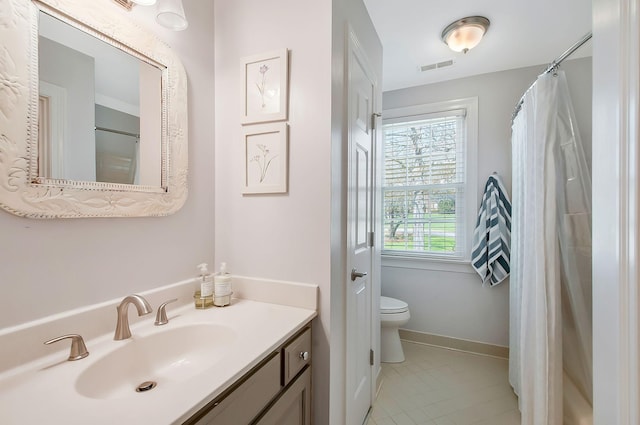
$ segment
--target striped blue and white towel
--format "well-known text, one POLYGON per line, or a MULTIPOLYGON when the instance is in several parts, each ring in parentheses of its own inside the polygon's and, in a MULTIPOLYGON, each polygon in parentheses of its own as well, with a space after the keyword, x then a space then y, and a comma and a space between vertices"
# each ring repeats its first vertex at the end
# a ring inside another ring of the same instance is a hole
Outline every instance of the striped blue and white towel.
POLYGON ((510 273, 510 246, 511 224, 511 204, 503 184, 499 176, 495 173, 489 177, 485 186, 485 190, 478 214, 477 222, 473 237, 472 254, 472 266, 480 276, 484 284, 496 285, 502 282, 510 273))

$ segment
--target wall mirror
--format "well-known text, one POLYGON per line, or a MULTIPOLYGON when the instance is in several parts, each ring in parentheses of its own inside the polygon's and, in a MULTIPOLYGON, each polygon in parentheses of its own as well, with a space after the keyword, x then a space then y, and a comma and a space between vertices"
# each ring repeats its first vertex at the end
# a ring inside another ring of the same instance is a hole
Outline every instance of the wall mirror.
POLYGON ((11 213, 34 218, 106 217, 151 216, 172 214, 183 205, 187 194, 187 88, 184 68, 172 50, 154 35, 130 22, 114 3, 107 0, 0 0, 0 36, 0 206, 11 213))

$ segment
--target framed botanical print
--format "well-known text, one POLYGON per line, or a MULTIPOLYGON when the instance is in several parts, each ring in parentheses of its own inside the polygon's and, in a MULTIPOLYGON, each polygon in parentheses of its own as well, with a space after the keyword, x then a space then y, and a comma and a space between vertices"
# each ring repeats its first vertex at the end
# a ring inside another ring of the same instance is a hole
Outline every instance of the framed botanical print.
POLYGON ((244 127, 243 141, 244 145, 244 181, 243 194, 286 193, 288 189, 288 125, 284 123, 271 123, 244 127))
POLYGON ((287 120, 288 116, 288 49, 282 49, 270 52, 242 58, 242 68, 243 82, 242 86, 243 100, 242 124, 247 124, 287 120))

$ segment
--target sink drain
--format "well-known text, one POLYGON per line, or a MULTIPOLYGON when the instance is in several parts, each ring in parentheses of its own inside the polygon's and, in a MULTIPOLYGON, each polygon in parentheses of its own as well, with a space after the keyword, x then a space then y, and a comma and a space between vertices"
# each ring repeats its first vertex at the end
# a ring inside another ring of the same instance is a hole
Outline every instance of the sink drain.
POLYGON ((136 391, 137 392, 145 392, 151 390, 157 386, 157 382, 153 381, 146 381, 137 386, 136 391))

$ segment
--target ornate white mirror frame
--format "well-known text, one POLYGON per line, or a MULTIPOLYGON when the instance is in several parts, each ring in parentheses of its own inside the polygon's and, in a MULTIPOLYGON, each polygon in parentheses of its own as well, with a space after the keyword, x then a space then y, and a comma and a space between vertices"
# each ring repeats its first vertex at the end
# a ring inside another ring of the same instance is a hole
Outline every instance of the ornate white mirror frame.
POLYGON ((124 17, 115 3, 105 0, 0 0, 0 208, 17 215, 32 218, 121 217, 160 216, 172 214, 182 207, 187 197, 188 144, 187 91, 186 73, 182 64, 171 48, 151 33, 139 27, 124 17), (52 179, 38 176, 38 101, 39 97, 38 58, 38 15, 40 10, 162 69, 162 182, 160 187, 52 179))

